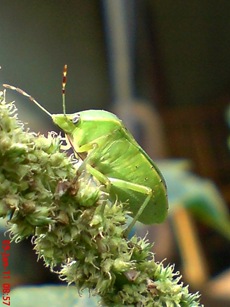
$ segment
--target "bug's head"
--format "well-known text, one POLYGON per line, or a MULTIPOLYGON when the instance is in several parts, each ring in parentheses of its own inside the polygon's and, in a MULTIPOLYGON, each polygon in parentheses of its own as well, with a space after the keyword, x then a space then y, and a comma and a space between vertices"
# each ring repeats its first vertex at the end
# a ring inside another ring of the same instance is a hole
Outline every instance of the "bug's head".
POLYGON ((67 134, 71 134, 79 123, 80 121, 80 114, 78 113, 74 113, 76 114, 56 114, 52 115, 53 122, 61 129, 67 134))

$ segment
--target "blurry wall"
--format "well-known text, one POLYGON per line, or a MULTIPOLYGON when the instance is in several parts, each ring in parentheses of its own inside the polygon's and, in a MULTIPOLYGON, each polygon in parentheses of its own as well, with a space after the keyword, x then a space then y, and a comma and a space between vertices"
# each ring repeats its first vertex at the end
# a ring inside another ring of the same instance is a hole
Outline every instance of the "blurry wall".
MULTIPOLYGON (((61 70, 65 63, 69 64, 67 95, 68 112, 90 108, 102 108, 109 102, 110 94, 106 48, 105 42, 102 6, 100 1, 65 0, 55 1, 1 0, 0 37, 1 46, 0 53, 0 81, 16 85, 28 91, 53 112, 61 112, 61 70)), ((148 98, 163 97, 160 103, 169 104, 180 104, 203 103, 218 97, 224 92, 229 92, 230 68, 230 4, 229 0, 215 1, 168 1, 135 0, 138 8, 137 21, 136 82, 138 95, 148 98)))
POLYGON ((168 104, 181 104, 204 103, 217 98, 224 93, 229 93, 230 73, 230 1, 226 0, 216 1, 212 0, 208 1, 201 1, 197 0, 187 1, 172 1, 168 0, 162 1, 154 1, 148 0, 147 5, 152 15, 151 22, 157 33, 157 44, 160 56, 161 63, 161 67, 164 73, 165 89, 166 93, 165 97, 168 104))
MULTIPOLYGON (((28 92, 52 113, 62 112, 61 83, 63 65, 68 64, 68 77, 66 104, 67 102, 67 112, 72 113, 78 110, 93 108, 102 108, 108 101, 109 82, 107 76, 106 59, 100 1, 63 0, 57 1, 41 1, 35 0, 29 1, 23 0, 19 1, 15 0, 10 1, 1 0, 0 35, 0 83, 7 83, 17 86, 28 92)), ((22 107, 35 113, 37 117, 48 118, 34 106, 19 95, 11 94, 17 102, 23 101, 22 107)), ((26 118, 27 122, 31 120, 26 118)))

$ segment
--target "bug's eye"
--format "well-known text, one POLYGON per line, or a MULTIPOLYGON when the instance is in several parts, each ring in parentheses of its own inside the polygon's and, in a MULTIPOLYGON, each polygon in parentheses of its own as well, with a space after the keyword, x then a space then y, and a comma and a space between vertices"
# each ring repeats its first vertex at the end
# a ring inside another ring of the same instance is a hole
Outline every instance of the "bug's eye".
POLYGON ((72 123, 75 124, 77 124, 79 122, 80 118, 80 114, 75 114, 75 115, 72 119, 72 123))

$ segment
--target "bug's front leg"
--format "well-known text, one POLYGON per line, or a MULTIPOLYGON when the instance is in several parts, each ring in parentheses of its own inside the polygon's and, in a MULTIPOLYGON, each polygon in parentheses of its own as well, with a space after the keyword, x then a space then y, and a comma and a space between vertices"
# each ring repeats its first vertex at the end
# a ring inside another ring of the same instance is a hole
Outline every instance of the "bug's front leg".
MULTIPOLYGON (((72 139, 71 138, 67 133, 66 138, 68 142, 72 148, 77 159, 81 159, 82 163, 81 164, 78 168, 77 172, 80 176, 83 170, 86 170, 92 175, 100 182, 106 186, 108 193, 110 189, 111 184, 108 178, 103 174, 102 173, 91 166, 91 161, 93 157, 94 159, 94 152, 99 149, 98 148, 98 143, 97 145, 96 141, 93 143, 88 143, 78 147, 74 144, 72 139)), ((106 136, 102 136, 103 139, 106 136)))
POLYGON ((93 167, 90 162, 94 156, 94 151, 98 149, 98 144, 96 143, 88 143, 78 148, 76 153, 75 151, 75 153, 77 157, 82 156, 81 154, 83 153, 87 153, 86 157, 82 159, 82 163, 79 167, 77 171, 80 175, 84 169, 85 170, 86 170, 92 175, 100 182, 105 185, 108 192, 110 191, 111 182, 110 181, 107 176, 106 176, 102 173, 93 167))

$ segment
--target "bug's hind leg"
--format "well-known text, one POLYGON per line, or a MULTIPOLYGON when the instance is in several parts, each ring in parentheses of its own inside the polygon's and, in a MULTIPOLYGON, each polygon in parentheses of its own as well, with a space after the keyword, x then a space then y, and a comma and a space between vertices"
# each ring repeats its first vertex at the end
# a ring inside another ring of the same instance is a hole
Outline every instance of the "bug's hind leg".
MULTIPOLYGON (((147 196, 146 197, 144 201, 139 208, 135 214, 132 221, 129 225, 125 230, 125 235, 127 236, 137 221, 138 221, 142 214, 144 210, 148 204, 153 194, 153 190, 151 188, 141 185, 130 182, 125 181, 120 179, 113 178, 109 178, 111 185, 113 185, 117 187, 123 188, 135 191, 143 194, 147 196)), ((132 212, 132 204, 130 204, 130 208, 132 212)))
POLYGON ((131 222, 125 230, 125 235, 128 236, 128 235, 132 229, 146 207, 151 198, 152 194, 149 194, 146 198, 145 200, 139 209, 137 213, 133 218, 131 222))

